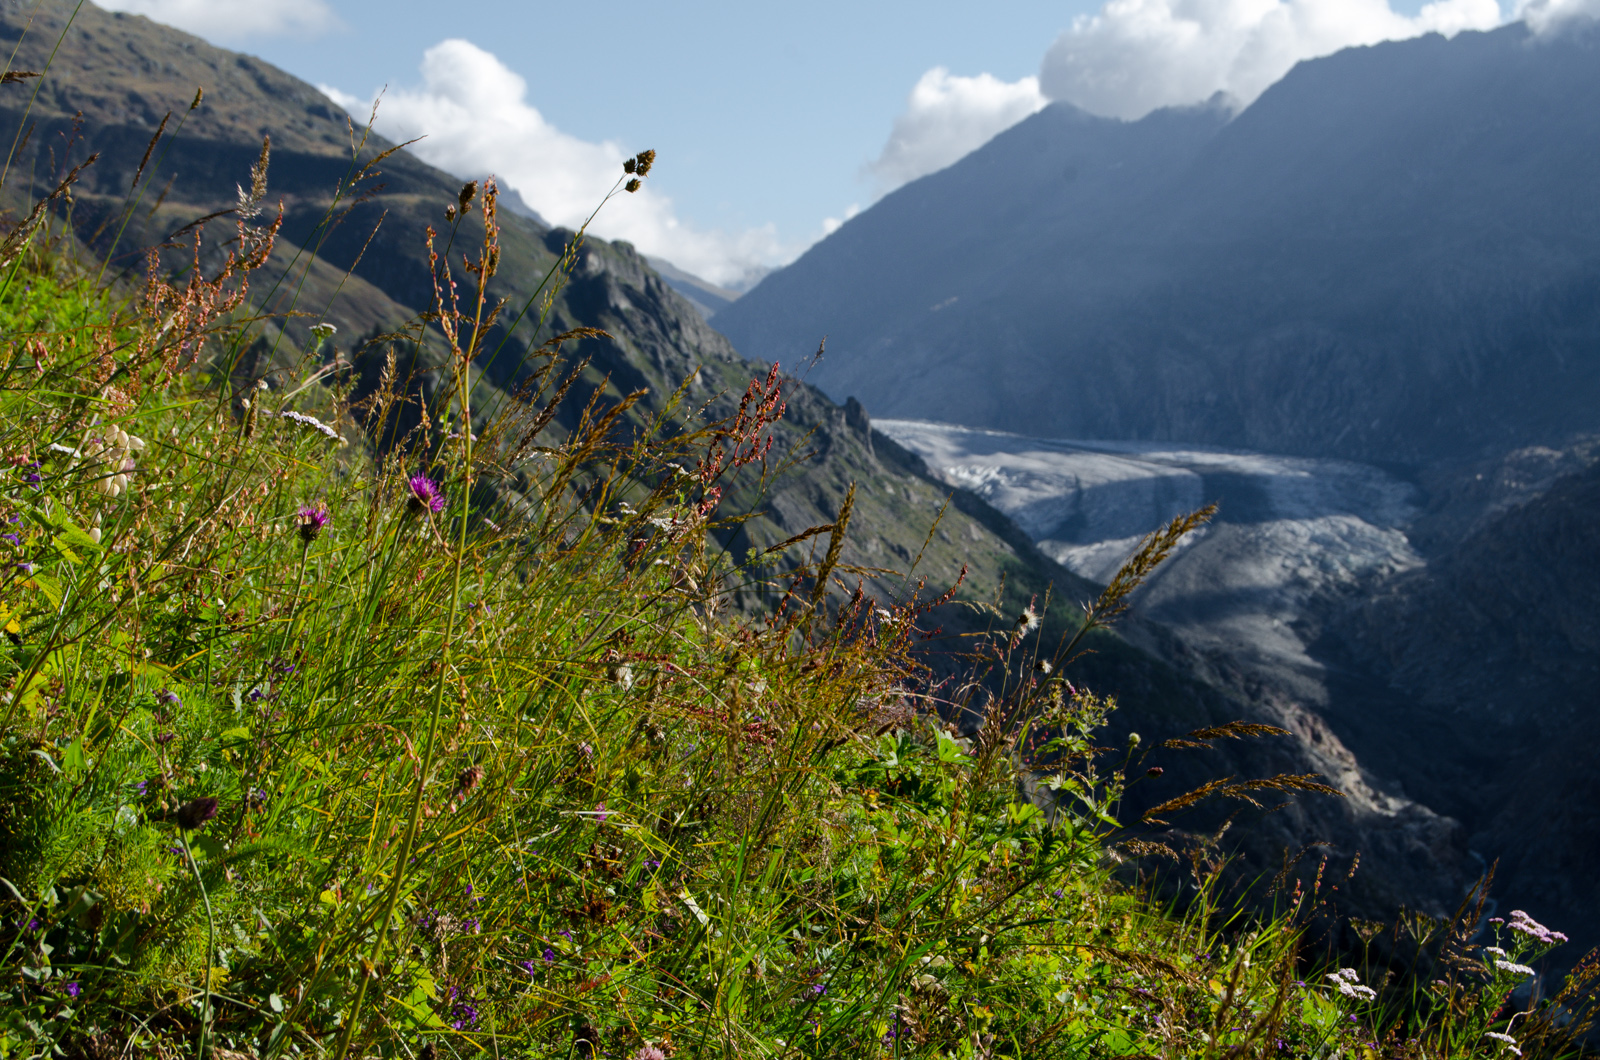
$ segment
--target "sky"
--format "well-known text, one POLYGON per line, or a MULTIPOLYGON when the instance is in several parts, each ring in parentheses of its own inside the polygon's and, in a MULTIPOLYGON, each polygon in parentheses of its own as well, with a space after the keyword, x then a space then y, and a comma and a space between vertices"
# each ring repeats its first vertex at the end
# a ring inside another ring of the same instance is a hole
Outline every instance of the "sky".
POLYGON ((716 282, 740 288, 783 263, 897 186, 944 166, 1054 100, 1130 121, 1160 106, 1196 103, 1221 90, 1243 107, 1302 58, 1421 33, 1488 29, 1517 16, 1542 29, 1600 14, 1600 0, 1002 0, 773 3, 769 0, 581 3, 510 0, 97 0, 102 6, 149 15, 229 48, 252 53, 319 87, 362 118, 381 92, 376 129, 392 139, 424 137, 413 149, 429 162, 468 178, 493 173, 550 221, 575 227, 607 193, 627 156, 648 147, 659 153, 643 192, 609 201, 592 229, 716 282))

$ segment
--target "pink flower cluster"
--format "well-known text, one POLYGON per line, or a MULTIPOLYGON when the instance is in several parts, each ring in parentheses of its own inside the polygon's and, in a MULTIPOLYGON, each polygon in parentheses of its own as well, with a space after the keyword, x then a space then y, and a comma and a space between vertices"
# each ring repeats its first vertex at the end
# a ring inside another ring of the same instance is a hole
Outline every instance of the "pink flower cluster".
POLYGON ((1509 928, 1514 931, 1518 931, 1537 939, 1541 944, 1550 945, 1568 942, 1568 936, 1558 931, 1552 931, 1540 924, 1525 912, 1521 910, 1513 910, 1509 916, 1509 928))

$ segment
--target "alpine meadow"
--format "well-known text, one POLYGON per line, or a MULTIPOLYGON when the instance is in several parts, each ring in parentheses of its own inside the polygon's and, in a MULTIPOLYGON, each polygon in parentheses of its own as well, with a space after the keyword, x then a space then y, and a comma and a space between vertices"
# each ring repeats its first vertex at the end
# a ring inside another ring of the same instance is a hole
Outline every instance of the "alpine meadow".
MULTIPOLYGON (((745 358, 629 244, 543 222, 490 175, 466 182, 433 168, 289 74, 145 19, 70 0, 0 6, 0 128, 7 148, 0 204, 0 1057, 88 1060, 671 1058, 1546 1058, 1591 1056, 1600 962, 1525 910, 1501 911, 1492 863, 1463 877, 1444 816, 1382 801, 1325 724, 1251 689, 1246 668, 1200 653, 1140 611, 1140 597, 1228 516, 1206 497, 1132 536, 1101 578, 1079 573, 993 502, 807 382, 808 363, 745 358)), ((626 159, 593 209, 614 210, 674 162, 646 148, 626 159)))

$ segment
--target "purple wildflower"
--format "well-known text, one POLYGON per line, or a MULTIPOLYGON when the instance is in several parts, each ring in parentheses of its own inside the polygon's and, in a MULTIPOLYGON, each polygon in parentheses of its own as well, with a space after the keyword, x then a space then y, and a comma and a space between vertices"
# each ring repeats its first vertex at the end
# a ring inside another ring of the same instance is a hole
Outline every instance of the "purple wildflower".
POLYGON ((595 813, 597 822, 603 824, 609 815, 606 809, 606 804, 602 801, 596 805, 595 813))
POLYGON ((74 981, 66 984, 65 989, 69 997, 74 998, 78 998, 81 992, 81 987, 78 982, 74 981))
POLYGON ((218 799, 214 797, 201 797, 185 803, 174 812, 173 819, 182 830, 196 830, 218 814, 218 799))
POLYGON ((654 1045, 647 1043, 639 1048, 634 1055, 632 1060, 666 1060, 666 1055, 661 1049, 654 1045))
POLYGON ((543 950, 542 959, 548 964, 553 964, 556 959, 556 955, 552 949, 548 947, 543 950))
POLYGON ((318 505, 302 507, 297 513, 297 519, 299 534, 303 542, 308 545, 318 537, 328 522, 330 517, 328 509, 323 505, 318 505))
POLYGON ((20 547, 21 543, 21 539, 17 534, 10 532, 0 533, 0 538, 8 541, 14 545, 20 547))
POLYGON ((445 508, 445 499, 439 484, 426 476, 420 474, 410 477, 408 484, 412 494, 409 503, 409 509, 414 512, 420 512, 425 509, 437 514, 445 508))
POLYGON ((182 701, 178 694, 169 688, 163 688, 156 696, 157 701, 161 703, 182 706, 182 701))

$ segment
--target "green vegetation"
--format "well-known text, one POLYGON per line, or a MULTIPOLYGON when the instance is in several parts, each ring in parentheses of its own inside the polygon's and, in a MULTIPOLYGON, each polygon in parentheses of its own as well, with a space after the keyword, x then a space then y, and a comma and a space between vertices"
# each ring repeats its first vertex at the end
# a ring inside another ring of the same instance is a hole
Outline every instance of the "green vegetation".
MULTIPOLYGON (((965 645, 966 679, 935 679, 917 651, 934 611, 958 591, 905 578, 893 599, 866 591, 868 574, 842 561, 853 507, 764 551, 722 549, 721 494, 757 490, 791 458, 768 445, 784 408, 780 373, 753 380, 732 415, 706 423, 684 389, 649 414, 626 394, 587 400, 560 352, 573 333, 534 340, 518 394, 483 409, 470 371, 502 324, 487 286, 500 262, 493 185, 452 212, 483 218, 481 243, 436 259, 434 306, 408 338, 378 340, 382 370, 370 391, 317 327, 296 357, 277 350, 270 387, 244 372, 257 331, 241 286, 277 231, 267 217, 232 217, 234 254, 204 273, 153 274, 138 291, 98 287, 47 230, 16 256, 0 301, 0 448, 7 460, 0 496, 0 1056, 924 1057, 1501 1056, 1513 1047, 1559 1055, 1587 994, 1513 1014, 1502 1003, 1557 936, 1514 917, 1499 955, 1473 945, 1482 899, 1449 925, 1412 921, 1352 971, 1317 963, 1306 940, 1334 880, 1292 889, 1271 913, 1245 913, 1226 897, 1213 843, 1158 849, 1118 821, 1125 787, 1144 774, 1137 739, 1108 752, 1093 741, 1114 704, 1067 680, 1076 641, 1045 641, 1036 614, 965 605, 990 624, 965 645), (396 367, 413 341, 431 344, 441 375, 422 403, 396 367), (1167 904, 1139 866, 1167 866, 1183 901, 1167 904), (988 718, 974 736, 942 722, 939 708, 988 718)), ((1103 622, 1195 520, 1181 520, 1154 537, 1077 623, 1079 635, 1103 622)), ((1200 799, 1318 787, 1307 777, 1218 783, 1142 814, 1149 821, 1200 799)), ((1259 735, 1260 726, 1194 732, 1192 742, 1259 735)), ((547 277, 547 310, 566 273, 547 277)))

